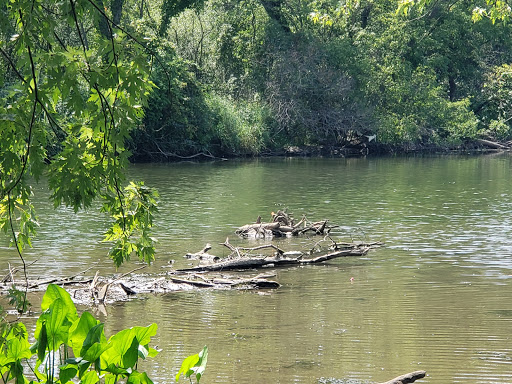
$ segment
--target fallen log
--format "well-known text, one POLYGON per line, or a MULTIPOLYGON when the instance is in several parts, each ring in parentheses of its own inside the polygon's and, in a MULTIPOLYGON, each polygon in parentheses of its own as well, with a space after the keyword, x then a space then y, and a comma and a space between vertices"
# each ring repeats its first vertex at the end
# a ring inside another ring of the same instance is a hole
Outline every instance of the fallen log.
POLYGON ((249 286, 260 289, 276 289, 280 287, 280 285, 277 281, 268 280, 269 275, 260 275, 250 278, 240 278, 236 279, 224 278, 215 278, 211 281, 216 284, 225 285, 232 287, 243 286, 249 286))
POLYGON ((270 276, 261 274, 257 276, 247 278, 219 277, 215 277, 211 279, 202 279, 202 281, 188 279, 184 279, 170 276, 170 280, 175 283, 182 284, 188 284, 200 288, 213 288, 221 286, 233 288, 242 286, 245 287, 249 286, 253 288, 266 289, 275 289, 281 287, 278 282, 266 279, 270 276))
POLYGON ((296 258, 282 257, 280 255, 274 256, 266 256, 262 255, 250 257, 243 256, 218 262, 214 264, 206 265, 202 265, 194 267, 176 270, 179 272, 207 272, 231 270, 251 269, 269 267, 296 266, 318 263, 341 257, 354 256, 362 256, 366 254, 371 247, 359 246, 352 249, 339 250, 323 255, 308 259, 304 259, 300 256, 296 258))
POLYGON ((500 143, 494 142, 489 140, 481 139, 477 139, 477 143, 478 142, 483 145, 493 149, 509 149, 511 148, 507 146, 500 143))
POLYGON ((271 223, 262 223, 248 224, 241 227, 236 231, 239 232, 243 232, 250 229, 261 229, 259 228, 270 230, 278 229, 279 228, 281 224, 278 222, 273 222, 271 223))
POLYGON ((426 371, 417 371, 409 373, 397 377, 393 379, 386 382, 380 383, 377 384, 409 384, 414 382, 419 379, 424 378, 426 375, 426 371))
POLYGON ((281 236, 281 233, 278 228, 282 225, 278 222, 274 222, 272 223, 262 223, 248 224, 238 228, 235 232, 238 236, 249 238, 271 238, 274 236, 281 236))
POLYGON ((243 279, 234 283, 235 284, 231 284, 231 287, 242 286, 250 286, 259 289, 276 289, 280 287, 281 286, 278 282, 270 280, 264 279, 259 279, 253 278, 255 279, 243 279))

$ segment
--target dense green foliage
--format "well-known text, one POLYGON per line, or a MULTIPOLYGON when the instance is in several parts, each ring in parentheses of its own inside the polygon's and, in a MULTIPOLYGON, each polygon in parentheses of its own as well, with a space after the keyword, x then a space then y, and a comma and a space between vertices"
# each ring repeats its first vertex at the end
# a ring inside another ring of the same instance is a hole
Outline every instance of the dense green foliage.
MULTIPOLYGON (((29 2, 5 2, 2 6, 2 74, 3 124, 14 124, 22 119, 26 126, 24 140, 12 138, 6 168, 23 168, 27 137, 33 162, 26 165, 37 174, 45 160, 75 181, 72 188, 61 187, 53 197, 76 208, 87 206, 100 189, 98 184, 79 187, 83 196, 76 196, 69 189, 76 188, 81 177, 94 178, 100 171, 110 187, 119 176, 118 170, 129 155, 123 149, 126 144, 132 152, 131 160, 146 161, 184 157, 201 153, 209 155, 253 155, 278 150, 287 145, 316 145, 341 146, 376 134, 375 143, 401 148, 432 147, 457 147, 481 137, 502 140, 510 139, 511 120, 507 117, 507 105, 508 67, 512 61, 510 11, 507 2, 464 1, 455 2, 363 0, 359 1, 241 0, 123 1, 53 1, 43 6, 40 2, 28 13, 29 2), (74 168, 88 156, 95 160, 95 166, 74 168), (25 9, 26 15, 18 14, 15 9, 25 9), (81 147, 84 138, 92 143, 81 147)), ((21 191, 19 205, 27 205, 21 191)), ((115 197, 116 187, 105 190, 115 197)), ((16 174, 7 176, 18 185, 16 174)), ((56 176, 54 188, 61 180, 56 176)))
POLYGON ((395 148, 450 147, 469 145, 479 136, 499 140, 510 140, 511 121, 506 117, 507 107, 502 101, 507 91, 507 67, 512 61, 511 33, 505 3, 451 2, 336 1, 262 0, 210 0, 199 3, 193 2, 170 18, 165 33, 161 24, 159 31, 170 45, 168 62, 174 73, 172 87, 160 86, 151 96, 143 125, 131 145, 139 159, 155 159, 189 155, 207 151, 221 155, 257 154, 278 149, 285 145, 314 145, 341 146, 375 134, 377 143, 395 148))
MULTIPOLYGON (((11 381, 18 384, 31 383, 48 383, 63 384, 76 382, 93 384, 98 382, 112 384, 119 382, 138 384, 152 384, 152 381, 145 372, 137 370, 138 360, 156 356, 158 351, 148 346, 152 337, 156 335, 157 325, 153 324, 146 327, 138 326, 122 330, 107 339, 104 333, 104 325, 86 310, 79 316, 70 295, 63 289, 50 283, 43 297, 41 305, 42 313, 38 318, 33 337, 36 342, 30 345, 26 327, 21 321, 8 325, 3 321, 0 337, 0 373, 5 383, 11 381)), ((176 377, 177 382, 182 373, 185 377, 195 376, 198 383, 206 368, 208 350, 206 346, 202 351, 185 359, 176 377)))
POLYGON ((0 1, 0 137, 0 228, 11 235, 20 254, 37 227, 36 215, 30 203, 30 180, 47 174, 55 205, 64 204, 77 210, 90 207, 98 196, 104 201, 103 210, 111 214, 114 221, 105 238, 114 244, 110 256, 118 266, 133 254, 150 263, 154 256, 149 231, 156 208, 156 193, 139 183, 126 184, 123 169, 129 158, 145 161, 198 155, 251 155, 275 151, 290 145, 342 146, 375 137, 374 143, 390 148, 453 147, 468 145, 479 137, 505 141, 512 138, 511 85, 512 42, 507 3, 404 1, 369 0, 342 2, 331 0, 260 0, 156 1, 113 0, 108 4, 101 0, 4 1, 0 1))

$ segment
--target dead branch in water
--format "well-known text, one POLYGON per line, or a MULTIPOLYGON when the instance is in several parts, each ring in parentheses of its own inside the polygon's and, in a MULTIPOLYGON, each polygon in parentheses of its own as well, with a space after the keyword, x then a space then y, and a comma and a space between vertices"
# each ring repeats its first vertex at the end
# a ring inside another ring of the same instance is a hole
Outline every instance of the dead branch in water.
POLYGON ((378 383, 381 384, 409 384, 414 382, 419 379, 424 378, 426 375, 426 371, 417 371, 399 376, 393 379, 383 383, 378 383))
POLYGON ((229 242, 229 237, 227 237, 224 243, 219 244, 225 246, 233 252, 236 252, 239 256, 241 250, 244 251, 252 251, 270 248, 275 249, 276 253, 281 255, 285 252, 273 244, 267 244, 259 246, 253 247, 236 247, 232 246, 229 242))
MULTIPOLYGON (((359 244, 349 249, 339 250, 309 259, 303 259, 302 255, 296 258, 284 257, 280 255, 270 256, 261 255, 255 256, 247 256, 243 255, 232 258, 227 258, 223 261, 217 262, 213 264, 205 265, 178 270, 178 272, 207 272, 231 270, 248 269, 271 267, 294 266, 306 265, 318 263, 341 257, 354 256, 362 256, 366 254, 371 247, 359 244)), ((235 252, 239 253, 237 248, 230 245, 235 252)))
POLYGON ((96 293, 95 297, 97 298, 100 303, 104 303, 108 290, 112 284, 116 282, 126 276, 131 274, 136 271, 146 268, 147 265, 143 265, 128 272, 124 273, 118 277, 113 280, 112 280, 107 283, 100 289, 99 293, 96 293))
MULTIPOLYGON (((5 284, 5 283, 10 282, 8 281, 14 282, 14 276, 18 271, 22 269, 23 268, 17 267, 11 269, 10 264, 9 265, 9 272, 2 278, 1 282, 5 284)), ((26 265, 27 268, 37 262, 40 259, 37 259, 32 262, 26 265)))
POLYGON ((76 277, 86 273, 86 272, 95 267, 95 265, 92 266, 74 275, 68 277, 62 278, 55 278, 43 281, 39 281, 33 282, 30 286, 29 284, 29 289, 33 289, 39 286, 48 285, 48 284, 63 285, 67 285, 71 284, 75 282, 80 283, 84 283, 88 282, 84 280, 80 281, 73 281, 76 277))
POLYGON ((248 224, 238 228, 235 232, 238 236, 249 238, 263 238, 282 237, 303 235, 304 233, 312 232, 316 235, 327 235, 335 226, 331 226, 327 224, 329 220, 324 220, 316 222, 310 222, 305 216, 296 224, 292 216, 292 215, 279 209, 277 213, 271 212, 271 219, 273 221, 267 223, 261 222, 261 216, 259 216, 255 224, 248 224))

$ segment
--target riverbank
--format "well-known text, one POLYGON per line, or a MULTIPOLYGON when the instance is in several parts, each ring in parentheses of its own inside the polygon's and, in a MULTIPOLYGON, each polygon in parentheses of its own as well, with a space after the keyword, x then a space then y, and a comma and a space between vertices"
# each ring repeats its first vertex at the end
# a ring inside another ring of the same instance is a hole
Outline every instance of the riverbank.
POLYGON ((272 150, 267 150, 257 153, 235 155, 231 153, 225 153, 219 149, 213 152, 203 151, 188 155, 180 155, 176 153, 166 153, 154 154, 150 157, 141 156, 131 159, 132 163, 170 162, 183 161, 224 160, 236 158, 279 157, 350 157, 373 156, 405 155, 416 154, 466 154, 470 153, 477 154, 506 152, 512 150, 512 141, 503 142, 484 139, 466 141, 458 146, 418 144, 391 145, 374 142, 358 141, 344 145, 319 145, 285 146, 272 150))

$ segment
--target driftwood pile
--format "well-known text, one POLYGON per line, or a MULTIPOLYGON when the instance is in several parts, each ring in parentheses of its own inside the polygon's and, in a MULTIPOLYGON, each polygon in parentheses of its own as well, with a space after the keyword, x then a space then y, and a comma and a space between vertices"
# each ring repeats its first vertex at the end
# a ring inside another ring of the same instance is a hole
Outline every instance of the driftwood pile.
POLYGON ((254 224, 247 224, 237 229, 235 233, 240 236, 246 238, 262 238, 283 237, 296 236, 308 233, 312 233, 316 235, 327 235, 335 226, 330 226, 326 220, 315 222, 310 222, 304 215, 300 221, 296 223, 292 216, 285 211, 279 210, 277 213, 271 212, 271 222, 261 222, 261 216, 259 216, 254 224))
POLYGON ((85 276, 88 271, 95 267, 91 267, 73 276, 60 278, 29 280, 27 281, 20 277, 15 278, 17 270, 11 270, 8 274, 9 278, 3 280, 0 284, 0 293, 5 294, 14 286, 20 291, 35 292, 45 291, 49 284, 55 284, 66 288, 75 302, 79 304, 92 305, 100 305, 128 300, 139 294, 158 293, 165 293, 190 290, 201 288, 224 289, 277 289, 281 284, 268 279, 276 275, 270 273, 260 274, 253 276, 237 276, 224 273, 219 273, 213 276, 195 273, 183 273, 173 270, 158 274, 134 274, 147 266, 143 265, 128 272, 116 276, 102 277, 97 271, 93 278, 85 276))
POLYGON ((98 272, 92 277, 86 277, 86 273, 95 267, 93 266, 73 276, 30 281, 15 276, 19 269, 9 267, 9 272, 0 282, 0 293, 6 293, 14 284, 19 290, 28 292, 45 290, 49 283, 66 287, 76 302, 87 304, 100 304, 125 300, 141 293, 162 293, 201 288, 226 289, 277 289, 281 284, 271 279, 274 275, 269 273, 247 272, 252 270, 311 265, 328 261, 336 258, 352 256, 363 256, 372 248, 380 246, 380 242, 366 243, 355 243, 337 242, 328 234, 334 226, 329 226, 327 220, 312 223, 304 217, 296 224, 292 216, 281 210, 272 214, 272 223, 262 223, 259 217, 257 223, 243 226, 235 232, 244 237, 255 237, 292 236, 308 233, 325 236, 308 250, 287 252, 270 242, 256 247, 235 247, 230 243, 228 238, 220 245, 229 249, 229 255, 222 258, 210 253, 212 247, 209 243, 199 252, 187 254, 185 257, 191 260, 198 260, 198 264, 189 268, 171 269, 161 274, 133 274, 146 266, 138 267, 126 273, 108 277, 101 277, 98 272), (229 271, 245 271, 244 275, 225 274, 229 271))
MULTIPOLYGON (((231 244, 228 237, 221 245, 229 249, 230 253, 227 257, 221 258, 208 252, 213 248, 209 243, 199 252, 185 254, 187 259, 200 261, 197 266, 177 270, 174 272, 189 275, 193 275, 196 282, 198 277, 203 279, 206 273, 222 273, 228 271, 244 271, 265 268, 273 268, 312 265, 343 257, 356 256, 363 256, 370 250, 381 245, 381 242, 365 243, 358 243, 336 242, 327 234, 323 239, 315 243, 311 249, 304 251, 294 251, 286 252, 274 244, 265 244, 254 247, 236 247, 231 244), (330 244, 326 247, 321 245, 326 242, 330 244), (254 254, 256 252, 268 252, 254 254)), ((268 275, 258 275, 249 280, 252 288, 279 288, 279 283, 267 280, 268 275)), ((218 277, 213 277, 212 282, 220 281, 218 277)))

